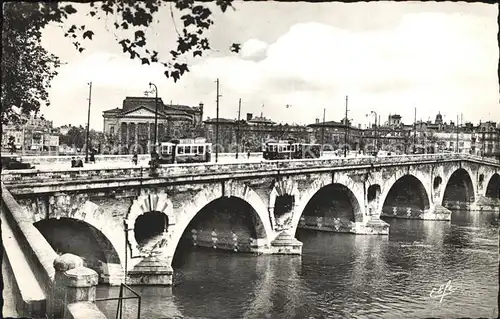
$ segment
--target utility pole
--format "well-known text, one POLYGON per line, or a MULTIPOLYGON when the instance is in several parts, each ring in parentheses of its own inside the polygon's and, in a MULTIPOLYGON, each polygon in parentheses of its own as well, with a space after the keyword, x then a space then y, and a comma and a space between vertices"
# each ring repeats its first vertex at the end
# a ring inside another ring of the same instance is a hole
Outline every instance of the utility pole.
POLYGON ((457 113, 456 133, 457 134, 456 139, 456 153, 459 153, 459 124, 458 126, 459 117, 457 113))
POLYGON ((346 98, 345 115, 345 135, 344 133, 345 139, 344 152, 344 156, 347 157, 347 145, 348 135, 347 137, 348 131, 348 97, 346 94, 346 98))
POLYGON ((87 130, 86 143, 85 162, 86 163, 88 163, 89 159, 88 157, 89 143, 89 132, 90 116, 91 100, 92 82, 89 82, 89 95, 88 102, 89 100, 88 111, 87 130))
POLYGON ((216 140, 215 151, 216 155, 215 160, 216 164, 218 161, 218 148, 219 128, 219 97, 221 96, 219 93, 219 79, 217 78, 216 82, 217 86, 216 93, 217 94, 216 101, 216 140))
POLYGON ((241 106, 241 98, 239 99, 238 116, 237 129, 236 140, 237 144, 236 153, 236 159, 238 159, 238 156, 240 144, 240 124, 241 106))
POLYGON ((326 108, 324 108, 323 117, 322 129, 321 138, 321 155, 323 155, 324 147, 324 136, 325 124, 325 120, 326 108))
POLYGON ((416 107, 414 107, 414 129, 413 146, 413 152, 415 155, 416 147, 416 107))

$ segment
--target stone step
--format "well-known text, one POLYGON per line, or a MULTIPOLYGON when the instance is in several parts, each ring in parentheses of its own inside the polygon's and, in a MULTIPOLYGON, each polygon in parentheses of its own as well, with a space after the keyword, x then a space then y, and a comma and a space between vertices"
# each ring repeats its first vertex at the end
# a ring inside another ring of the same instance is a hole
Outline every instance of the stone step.
POLYGON ((3 296, 9 298, 17 298, 17 310, 20 314, 35 318, 43 318, 46 310, 46 296, 44 291, 38 280, 32 267, 15 235, 3 212, 0 215, 1 222, 3 247, 5 248, 5 255, 8 259, 3 262, 8 262, 11 267, 15 283, 20 296, 3 296))

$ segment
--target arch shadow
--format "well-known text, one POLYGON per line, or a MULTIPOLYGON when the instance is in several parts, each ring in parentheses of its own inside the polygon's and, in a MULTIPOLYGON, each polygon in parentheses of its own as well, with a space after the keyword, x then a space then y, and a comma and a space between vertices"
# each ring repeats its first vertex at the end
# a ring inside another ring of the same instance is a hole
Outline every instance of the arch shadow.
POLYGON ((263 222, 256 211, 248 202, 241 198, 234 196, 220 197, 211 201, 200 209, 198 213, 193 217, 183 231, 182 235, 174 250, 173 261, 176 265, 178 257, 186 249, 179 249, 189 247, 189 246, 210 248, 238 252, 252 252, 252 248, 258 239, 265 239, 267 235, 263 222))
POLYGON ((494 173, 496 174, 493 174, 489 180, 489 181, 485 190, 485 196, 491 198, 496 199, 500 199, 500 176, 498 173, 494 173))
POLYGON ((34 223, 34 225, 58 254, 71 253, 79 256, 84 260, 85 266, 96 271, 99 275, 99 283, 112 283, 117 280, 116 277, 121 278, 124 276, 119 255, 110 241, 99 229, 84 221, 71 218, 63 217, 58 219, 52 218, 48 219, 44 219, 34 223))
MULTIPOLYGON (((192 200, 185 205, 183 210, 178 215, 178 220, 175 229, 170 237, 166 254, 172 258, 177 251, 181 239, 192 222, 200 213, 204 209, 219 199, 228 198, 239 201, 243 201, 251 213, 253 224, 255 227, 255 239, 251 241, 252 251, 259 252, 269 247, 271 238, 274 233, 272 229, 268 212, 266 207, 258 195, 251 188, 244 184, 238 183, 226 184, 226 194, 231 194, 228 196, 220 196, 222 189, 221 185, 203 189, 194 196, 192 200)), ((233 235, 227 236, 229 232, 225 232, 224 237, 227 245, 228 240, 233 238, 233 235)), ((217 240, 220 244, 219 236, 220 234, 215 231, 217 240)), ((239 245, 238 233, 235 233, 237 238, 238 245, 239 245)), ((210 229, 210 236, 212 236, 213 229, 210 229)), ((195 235, 198 240, 197 229, 195 235)), ((241 251, 238 246, 236 250, 241 251)), ((191 240, 193 233, 191 232, 191 240)), ((204 238, 206 239, 206 233, 204 238)))
POLYGON ((447 208, 464 209, 468 208, 469 204, 475 202, 475 196, 474 185, 471 177, 468 171, 462 168, 461 168, 454 171, 449 177, 443 192, 441 204, 447 208))
POLYGON ((422 182, 416 177, 412 175, 404 175, 397 180, 391 187, 385 196, 382 200, 382 208, 381 217, 406 218, 419 218, 422 213, 430 208, 430 201, 429 196, 422 182))
POLYGON ((345 185, 337 183, 328 184, 318 189, 307 202, 301 214, 295 229, 300 228, 306 228, 326 231, 343 232, 354 232, 355 222, 362 221, 363 217, 359 201, 355 194, 345 185))

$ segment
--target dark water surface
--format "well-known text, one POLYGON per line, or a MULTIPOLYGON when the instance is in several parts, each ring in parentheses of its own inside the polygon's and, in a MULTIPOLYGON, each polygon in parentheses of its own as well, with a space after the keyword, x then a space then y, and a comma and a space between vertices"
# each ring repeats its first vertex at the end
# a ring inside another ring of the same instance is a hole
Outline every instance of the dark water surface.
MULTIPOLYGON (((368 236, 299 230, 296 237, 304 243, 302 256, 256 256, 212 250, 190 250, 176 257, 174 284, 173 288, 133 287, 142 295, 141 318, 419 318, 434 317, 439 318, 476 317, 493 318, 497 316, 498 276, 498 212, 466 212, 453 212, 452 222, 390 219, 390 236, 368 236), (451 287, 442 299, 437 292, 440 286, 449 283, 451 287)), ((118 287, 99 286, 98 298, 118 296, 118 287)), ((127 300, 125 304, 124 318, 136 318, 136 300, 127 300)), ((116 302, 98 302, 99 307, 111 318, 115 318, 116 302)))

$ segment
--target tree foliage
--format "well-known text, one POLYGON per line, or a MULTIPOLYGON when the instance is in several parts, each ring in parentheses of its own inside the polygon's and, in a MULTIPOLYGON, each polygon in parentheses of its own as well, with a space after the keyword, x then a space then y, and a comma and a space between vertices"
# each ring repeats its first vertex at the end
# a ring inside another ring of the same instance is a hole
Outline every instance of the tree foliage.
POLYGON ((60 63, 58 58, 44 49, 41 44, 41 30, 51 21, 60 21, 68 15, 64 9, 57 9, 58 5, 53 3, 46 4, 43 10, 37 3, 21 2, 10 2, 3 5, 2 56, 1 62, 2 74, 2 90, 1 94, 2 110, 2 123, 19 122, 23 114, 28 115, 32 112, 37 111, 42 103, 49 105, 47 90, 53 77, 57 74, 56 69, 60 63), (17 107, 20 111, 16 112, 13 107, 17 107))
MULTIPOLYGON (((189 70, 186 60, 186 56, 201 57, 205 51, 212 49, 206 33, 214 23, 211 10, 205 2, 196 2, 192 0, 177 0, 173 1, 157 0, 138 1, 132 0, 107 0, 89 2, 87 16, 99 20, 111 15, 116 20, 113 24, 114 31, 125 31, 126 36, 119 38, 115 36, 116 41, 130 58, 138 60, 143 64, 160 63, 165 67, 165 76, 176 81, 189 70), (157 14, 162 6, 168 7, 175 25, 174 11, 183 23, 181 28, 175 27, 177 34, 176 47, 169 52, 169 58, 160 61, 158 52, 152 49, 148 42, 146 30, 154 21, 153 17, 157 14)), ((56 68, 60 66, 60 60, 41 46, 41 32, 48 23, 70 22, 77 9, 67 2, 8 2, 3 5, 4 13, 4 20, 2 36, 2 122, 18 122, 20 117, 13 107, 19 108, 21 113, 28 114, 38 111, 42 104, 49 105, 47 90, 51 81, 57 74, 56 68)), ((95 32, 84 25, 73 24, 65 30, 65 37, 69 38, 78 52, 83 52, 85 48, 84 42, 94 39, 95 32)), ((216 0, 217 7, 223 12, 232 6, 232 0, 216 0)), ((240 44, 232 44, 230 50, 237 53, 240 49, 240 44)))
MULTIPOLYGON (((82 149, 85 145, 87 136, 86 133, 86 128, 79 126, 72 126, 66 134, 59 135, 59 141, 60 145, 64 144, 69 146, 78 148, 82 149)), ((101 133, 91 129, 89 137, 89 144, 91 148, 96 148, 104 142, 104 138, 101 133)))

